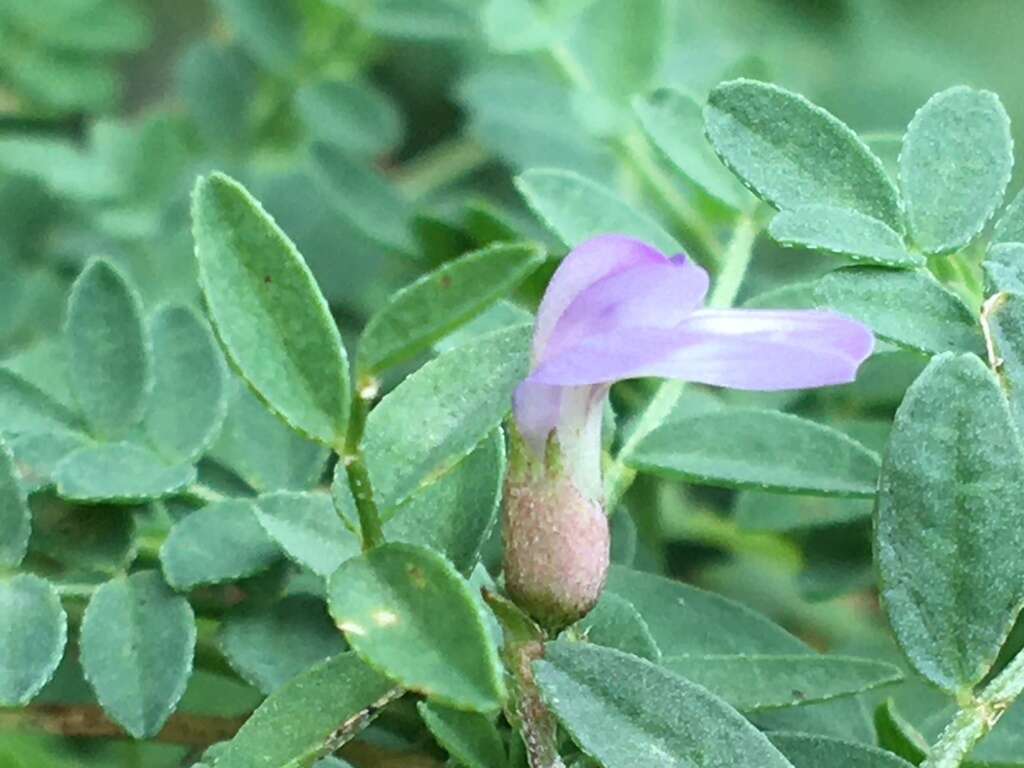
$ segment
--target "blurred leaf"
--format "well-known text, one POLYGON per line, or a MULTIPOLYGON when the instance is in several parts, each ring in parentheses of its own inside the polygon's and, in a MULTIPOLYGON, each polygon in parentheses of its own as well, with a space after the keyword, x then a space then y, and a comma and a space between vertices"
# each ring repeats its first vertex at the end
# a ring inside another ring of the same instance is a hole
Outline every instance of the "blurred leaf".
POLYGON ((271 413, 245 385, 237 386, 219 436, 209 451, 209 456, 234 473, 256 491, 270 491, 280 489, 299 490, 309 488, 319 480, 324 471, 328 456, 328 450, 294 432, 271 413))
POLYGON ((748 409, 732 409, 683 419, 657 429, 641 441, 629 457, 629 463, 644 471, 703 484, 824 495, 870 497, 874 496, 879 464, 878 456, 844 434, 830 428, 790 414, 748 409))
POLYGON ((356 79, 352 80, 324 80, 305 84, 296 91, 296 107, 308 130, 315 139, 348 151, 369 155, 377 155, 395 147, 402 139, 403 128, 401 115, 388 96, 366 81, 356 79))
POLYGON ((95 53, 124 53, 139 49, 149 41, 148 19, 133 4, 114 0, 52 0, 44 5, 24 2, 6 3, 0 10, 0 15, 21 32, 48 45, 59 49, 95 53))
POLYGON ((663 659, 663 666, 710 691, 741 711, 790 706, 848 696, 898 681, 902 678, 899 668, 887 663, 860 658, 801 654, 797 655, 708 655, 674 656, 663 659))
POLYGON ((661 662, 661 652, 643 618, 628 600, 611 592, 605 591, 592 611, 575 625, 589 642, 622 651, 656 663, 661 662))
POLYGON ((293 678, 268 697, 217 757, 216 768, 298 768, 332 748, 337 748, 368 723, 374 714, 393 697, 393 683, 367 666, 354 653, 342 653, 293 678), (342 725, 351 726, 335 741, 335 737, 342 725))
POLYGON ((0 530, 4 531, 0 543, 0 568, 15 568, 20 564, 25 555, 31 531, 31 516, 25 492, 19 482, 14 455, 6 442, 0 439, 0 530))
POLYGON ((840 765, 844 768, 911 768, 911 764, 892 754, 881 749, 827 737, 796 733, 778 733, 769 733, 769 739, 787 758, 795 768, 820 768, 824 765, 840 765))
POLYGON ((39 431, 75 431, 81 426, 78 417, 63 405, 11 370, 0 367, 0 432, 7 434, 16 434, 39 431))
POLYGON ((238 499, 218 502, 195 510, 175 525, 161 547, 160 556, 164 574, 169 584, 179 590, 188 590, 203 584, 214 584, 238 579, 263 572, 280 559, 281 552, 256 519, 256 505, 250 501, 238 499))
POLYGON ((109 438, 121 438, 141 419, 147 396, 152 386, 152 351, 142 316, 141 299, 120 271, 107 261, 98 259, 90 262, 76 280, 69 297, 65 330, 71 386, 87 420, 97 435, 109 438))
POLYGON ((117 508, 109 506, 77 506, 66 503, 50 494, 38 494, 29 499, 32 515, 32 537, 30 541, 30 552, 44 555, 67 569, 72 576, 102 574, 109 576, 123 571, 135 556, 135 508, 117 508))
POLYGON ((870 518, 873 506, 872 500, 829 497, 819 497, 747 491, 740 494, 735 505, 734 518, 738 528, 749 531, 763 531, 784 532, 837 525, 870 518))
POLYGON ((396 509, 393 515, 384 525, 385 539, 427 547, 444 555, 464 575, 469 575, 478 560, 481 547, 494 528, 501 499, 505 469, 505 440, 500 428, 487 435, 470 454, 433 483, 419 490, 396 509))
POLYGON ((95 592, 84 614, 81 631, 81 657, 84 672, 105 711, 134 737, 140 739, 156 735, 173 711, 183 693, 192 670, 192 659, 196 638, 196 629, 192 609, 184 598, 173 594, 156 571, 143 571, 105 583, 95 592))
POLYGON ((907 267, 924 266, 924 257, 908 252, 900 235, 882 222, 856 211, 823 205, 807 205, 778 213, 772 220, 768 230, 773 239, 784 245, 802 247, 847 256, 854 260, 893 267, 907 267))
POLYGON ((995 245, 989 248, 983 266, 985 278, 986 294, 990 295, 999 292, 1011 292, 1024 295, 1024 243, 1009 242, 995 245))
POLYGON ((1002 214, 997 221, 990 242, 990 247, 1002 244, 1013 243, 1024 243, 1024 190, 1020 190, 1006 207, 1002 214))
POLYGON ((113 170, 69 141, 25 135, 8 134, 0 137, 0 167, 9 173, 39 180, 52 192, 75 200, 96 201, 110 198, 120 191, 119 180, 113 170))
POLYGON ((639 764, 686 768, 701 764, 726 768, 757 765, 761 768, 792 768, 767 739, 732 708, 703 689, 655 665, 619 651, 586 644, 557 641, 546 646, 545 657, 533 665, 543 697, 577 744, 588 754, 598 759, 605 768, 632 768, 639 764))
POLYGON ((969 244, 980 232, 1001 203, 1013 167, 1013 144, 1008 116, 995 93, 958 86, 934 95, 915 115, 907 128, 899 160, 899 174, 911 237, 924 252, 934 254, 957 250, 969 244))
POLYGON ((388 543, 347 561, 332 575, 329 586, 330 613, 355 651, 374 667, 384 671, 403 685, 451 707, 481 712, 493 712, 501 707, 506 694, 501 665, 485 624, 482 606, 475 600, 467 583, 442 556, 424 548, 398 543, 388 543))
POLYGON ((367 324, 360 339, 356 366, 366 376, 405 361, 428 348, 431 344, 477 315, 515 287, 544 261, 544 252, 535 246, 520 244, 498 244, 468 254, 439 268, 399 291, 367 324))
POLYGON ((817 285, 817 293, 823 305, 851 316, 869 326, 877 335, 901 345, 927 353, 938 353, 946 351, 967 351, 982 353, 984 346, 980 326, 976 317, 960 298, 945 288, 924 270, 901 271, 870 267, 855 267, 835 271, 821 278, 817 285))
POLYGON ((32 699, 53 675, 63 655, 67 636, 67 619, 58 595, 49 582, 30 574, 19 574, 0 580, 0 613, 4 618, 3 629, 0 629, 0 703, 4 706, 23 706, 32 699))
POLYGON ((9 444, 15 458, 15 464, 22 486, 27 493, 33 493, 53 485, 53 474, 57 466, 65 457, 89 443, 88 437, 70 432, 24 432, 10 439, 9 444))
POLYGON ((749 209, 754 201, 748 192, 717 156, 705 136, 702 107, 693 97, 671 88, 661 88, 648 95, 636 98, 632 104, 642 126, 652 140, 677 169, 711 196, 737 210, 749 209))
POLYGON ((795 654, 812 652, 805 644, 763 616, 742 605, 715 594, 653 574, 644 573, 619 566, 611 566, 606 590, 630 601, 646 622, 653 637, 665 656, 730 653, 741 654, 795 654))
POLYGON ((440 745, 448 752, 451 757, 466 768, 503 768, 508 762, 502 738, 492 721, 486 716, 478 713, 461 711, 440 705, 435 702, 419 701, 416 708, 427 727, 440 745))
POLYGON ((260 63, 276 73, 286 73, 298 64, 301 54, 301 17, 296 6, 276 0, 215 0, 216 5, 227 20, 241 44, 260 63))
POLYGON ((290 558, 321 576, 328 577, 344 561, 360 552, 360 539, 346 527, 339 518, 330 497, 326 493, 278 491, 260 496, 255 505, 256 518, 264 529, 290 558))
POLYGON ((257 82, 255 67, 238 48, 224 46, 212 41, 201 41, 190 48, 179 62, 177 74, 178 88, 196 128, 207 141, 226 146, 244 144, 251 130, 249 119, 255 98, 257 82))
POLYGON ((269 606, 253 602, 243 603, 229 612, 221 625, 219 644, 227 659, 238 673, 266 694, 271 693, 314 665, 344 651, 346 647, 343 637, 330 620, 322 600, 306 595, 291 595, 269 606))
POLYGON ((242 186, 222 174, 213 174, 198 181, 193 196, 193 227, 202 288, 218 335, 229 356, 252 387, 293 428, 326 445, 340 445, 344 440, 350 398, 347 359, 337 328, 309 270, 292 243, 242 186))
POLYGON ((150 328, 154 353, 154 386, 148 402, 144 423, 148 438, 161 455, 170 461, 195 461, 209 446, 216 437, 227 412, 227 372, 217 344, 207 325, 188 308, 177 306, 165 306, 152 317, 150 328))
POLYGON ((363 159, 354 157, 334 146, 320 142, 313 145, 311 152, 313 171, 322 200, 329 200, 336 215, 342 216, 360 232, 390 251, 410 253, 415 251, 411 230, 411 208, 396 186, 389 182, 363 159))
POLYGON ((571 248, 595 236, 611 232, 634 237, 649 243, 667 255, 682 252, 682 246, 644 213, 631 207, 610 190, 571 171, 551 170, 529 170, 516 178, 516 186, 534 212, 571 248))
POLYGON ((449 41, 472 37, 476 31, 476 20, 474 10, 461 0, 377 0, 367 14, 364 20, 368 29, 383 36, 425 41, 449 41))
POLYGON ((897 413, 880 480, 875 535, 883 602, 899 643, 918 672, 951 693, 973 685, 985 676, 1024 602, 1018 540, 1012 533, 1020 529, 1020 490, 1024 485, 1024 459, 1012 418, 994 375, 974 355, 937 356, 908 391, 897 413))
POLYGON ((488 44, 493 50, 504 53, 520 53, 543 50, 557 41, 557 31, 542 8, 529 0, 485 0, 481 9, 481 22, 488 44))
POLYGON ((741 79, 721 84, 711 91, 704 112, 707 135, 718 154, 755 193, 776 207, 786 209, 819 204, 854 210, 881 221, 900 233, 903 229, 898 192, 880 162, 850 128, 826 111, 798 95, 771 84, 741 79))
POLYGON ((512 392, 526 374, 529 363, 530 328, 521 326, 488 334, 442 355, 425 365, 407 378, 377 405, 367 419, 364 450, 377 503, 385 512, 408 498, 418 487, 433 480, 470 452, 484 436, 499 424, 510 408, 512 392))
POLYGON ((128 441, 84 446, 67 455, 57 463, 52 474, 59 495, 64 498, 87 502, 104 501, 128 503, 160 498, 180 491, 195 481, 196 475, 195 468, 188 464, 169 464, 148 449, 128 441))
POLYGON ((667 49, 672 22, 671 5, 667 0, 635 0, 625 4, 617 0, 597 0, 589 3, 579 19, 577 33, 577 48, 582 66, 599 91, 615 100, 626 101, 628 97, 649 87, 659 72, 667 49))

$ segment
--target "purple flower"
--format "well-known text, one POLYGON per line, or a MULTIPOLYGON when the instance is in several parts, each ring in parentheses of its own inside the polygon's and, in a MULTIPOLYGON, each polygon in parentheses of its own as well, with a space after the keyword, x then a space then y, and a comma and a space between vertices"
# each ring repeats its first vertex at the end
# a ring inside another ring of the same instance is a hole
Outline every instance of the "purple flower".
POLYGON ((844 316, 826 311, 725 310, 701 308, 709 283, 708 274, 682 254, 669 259, 644 242, 609 234, 588 241, 569 253, 551 280, 537 315, 533 347, 533 370, 515 392, 515 418, 521 440, 514 436, 506 488, 504 516, 506 588, 513 599, 545 627, 556 631, 585 615, 595 604, 603 587, 609 560, 608 523, 603 507, 601 472, 601 418, 607 393, 615 381, 635 377, 663 377, 739 389, 772 390, 816 387, 851 382, 860 364, 871 354, 874 340, 868 328, 844 316))
POLYGON ((766 391, 817 387, 850 382, 873 348, 873 336, 867 328, 852 319, 830 311, 724 310, 701 308, 710 283, 706 272, 682 254, 670 259, 643 242, 619 235, 604 235, 585 242, 567 256, 551 280, 538 313, 533 345, 533 370, 515 393, 515 416, 521 434, 538 455, 543 455, 550 434, 555 431, 565 462, 581 488, 590 498, 600 499, 600 432, 604 398, 613 382, 634 377, 662 377, 738 389, 766 391))

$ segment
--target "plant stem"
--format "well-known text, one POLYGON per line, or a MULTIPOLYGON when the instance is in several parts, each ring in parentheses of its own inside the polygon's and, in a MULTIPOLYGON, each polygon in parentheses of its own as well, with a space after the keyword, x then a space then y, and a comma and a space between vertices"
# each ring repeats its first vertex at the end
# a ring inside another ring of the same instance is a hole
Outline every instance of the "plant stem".
POLYGON ((350 488, 355 502, 359 519, 363 550, 367 551, 381 545, 385 542, 380 514, 374 499, 372 486, 361 448, 361 440, 372 401, 378 391, 374 383, 368 382, 357 385, 357 392, 352 404, 351 415, 345 445, 337 449, 341 460, 345 465, 350 488))
POLYGON ((992 730, 1002 716, 1024 690, 1024 653, 1019 653, 979 694, 963 706, 943 731, 921 768, 957 768, 980 740, 992 730))
POLYGON ((411 199, 421 198, 436 190, 454 182, 481 167, 490 160, 490 155, 476 141, 460 136, 437 144, 411 160, 393 173, 392 178, 396 185, 411 199))
MULTIPOLYGON (((607 510, 613 510, 635 478, 636 471, 625 465, 637 445, 662 423, 676 405, 685 388, 685 383, 677 380, 666 380, 660 386, 648 405, 638 417, 632 430, 614 460, 606 467, 604 488, 607 510)), ((738 221, 731 240, 725 250, 721 269, 708 303, 712 308, 725 308, 734 304, 751 259, 758 229, 755 222, 751 216, 743 216, 738 221)))

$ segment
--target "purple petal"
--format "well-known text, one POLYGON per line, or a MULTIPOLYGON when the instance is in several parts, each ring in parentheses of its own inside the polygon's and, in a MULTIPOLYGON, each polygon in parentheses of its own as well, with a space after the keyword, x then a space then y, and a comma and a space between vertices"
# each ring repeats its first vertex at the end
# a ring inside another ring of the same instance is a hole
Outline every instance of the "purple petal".
POLYGON ((606 277, 643 264, 664 264, 666 260, 663 254, 643 242, 622 235, 605 235, 588 240, 571 251, 562 262, 550 281, 537 315, 533 349, 535 359, 540 359, 551 335, 562 314, 584 290, 606 277))
POLYGON ((566 350, 593 339, 599 341, 637 328, 666 329, 676 327, 700 305, 708 288, 708 274, 683 254, 670 260, 662 258, 642 263, 607 275, 581 291, 565 309, 555 325, 540 356, 536 359, 537 365, 556 357, 566 350))
POLYGON ((874 340, 868 328, 837 313, 821 311, 732 310, 697 310, 674 329, 636 329, 585 342, 563 352, 537 368, 528 379, 537 384, 581 385, 644 376, 664 377, 740 389, 764 390, 797 389, 852 382, 860 364, 872 353, 874 340))

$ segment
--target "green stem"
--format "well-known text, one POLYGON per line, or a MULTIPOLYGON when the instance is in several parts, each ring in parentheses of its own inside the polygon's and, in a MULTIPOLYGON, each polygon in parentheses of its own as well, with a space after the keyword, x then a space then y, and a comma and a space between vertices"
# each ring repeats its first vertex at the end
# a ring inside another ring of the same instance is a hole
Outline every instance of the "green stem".
POLYGON ((992 730, 1002 716, 1024 690, 1024 653, 1020 653, 977 695, 964 704, 942 733, 921 768, 958 768, 977 743, 992 730))
MULTIPOLYGON (((616 457, 606 468, 604 489, 607 510, 613 510, 635 478, 636 472, 626 464, 637 445, 662 423, 676 405, 685 388, 684 381, 666 380, 660 386, 648 405, 640 415, 616 457)), ((751 217, 745 216, 739 219, 731 239, 724 253, 722 268, 708 302, 710 307, 726 308, 734 303, 751 260, 753 247, 757 234, 757 225, 751 217)))
POLYGON ((396 185, 411 199, 419 199, 440 188, 447 186, 481 167, 490 160, 490 155, 477 143, 465 137, 457 137, 433 146, 395 171, 392 177, 396 185))
POLYGON ((376 393, 376 386, 371 383, 360 384, 353 402, 350 421, 345 445, 337 449, 341 460, 345 463, 349 485, 353 495, 359 519, 363 549, 367 551, 385 543, 381 518, 373 494, 372 486, 361 448, 362 437, 372 400, 376 393))

